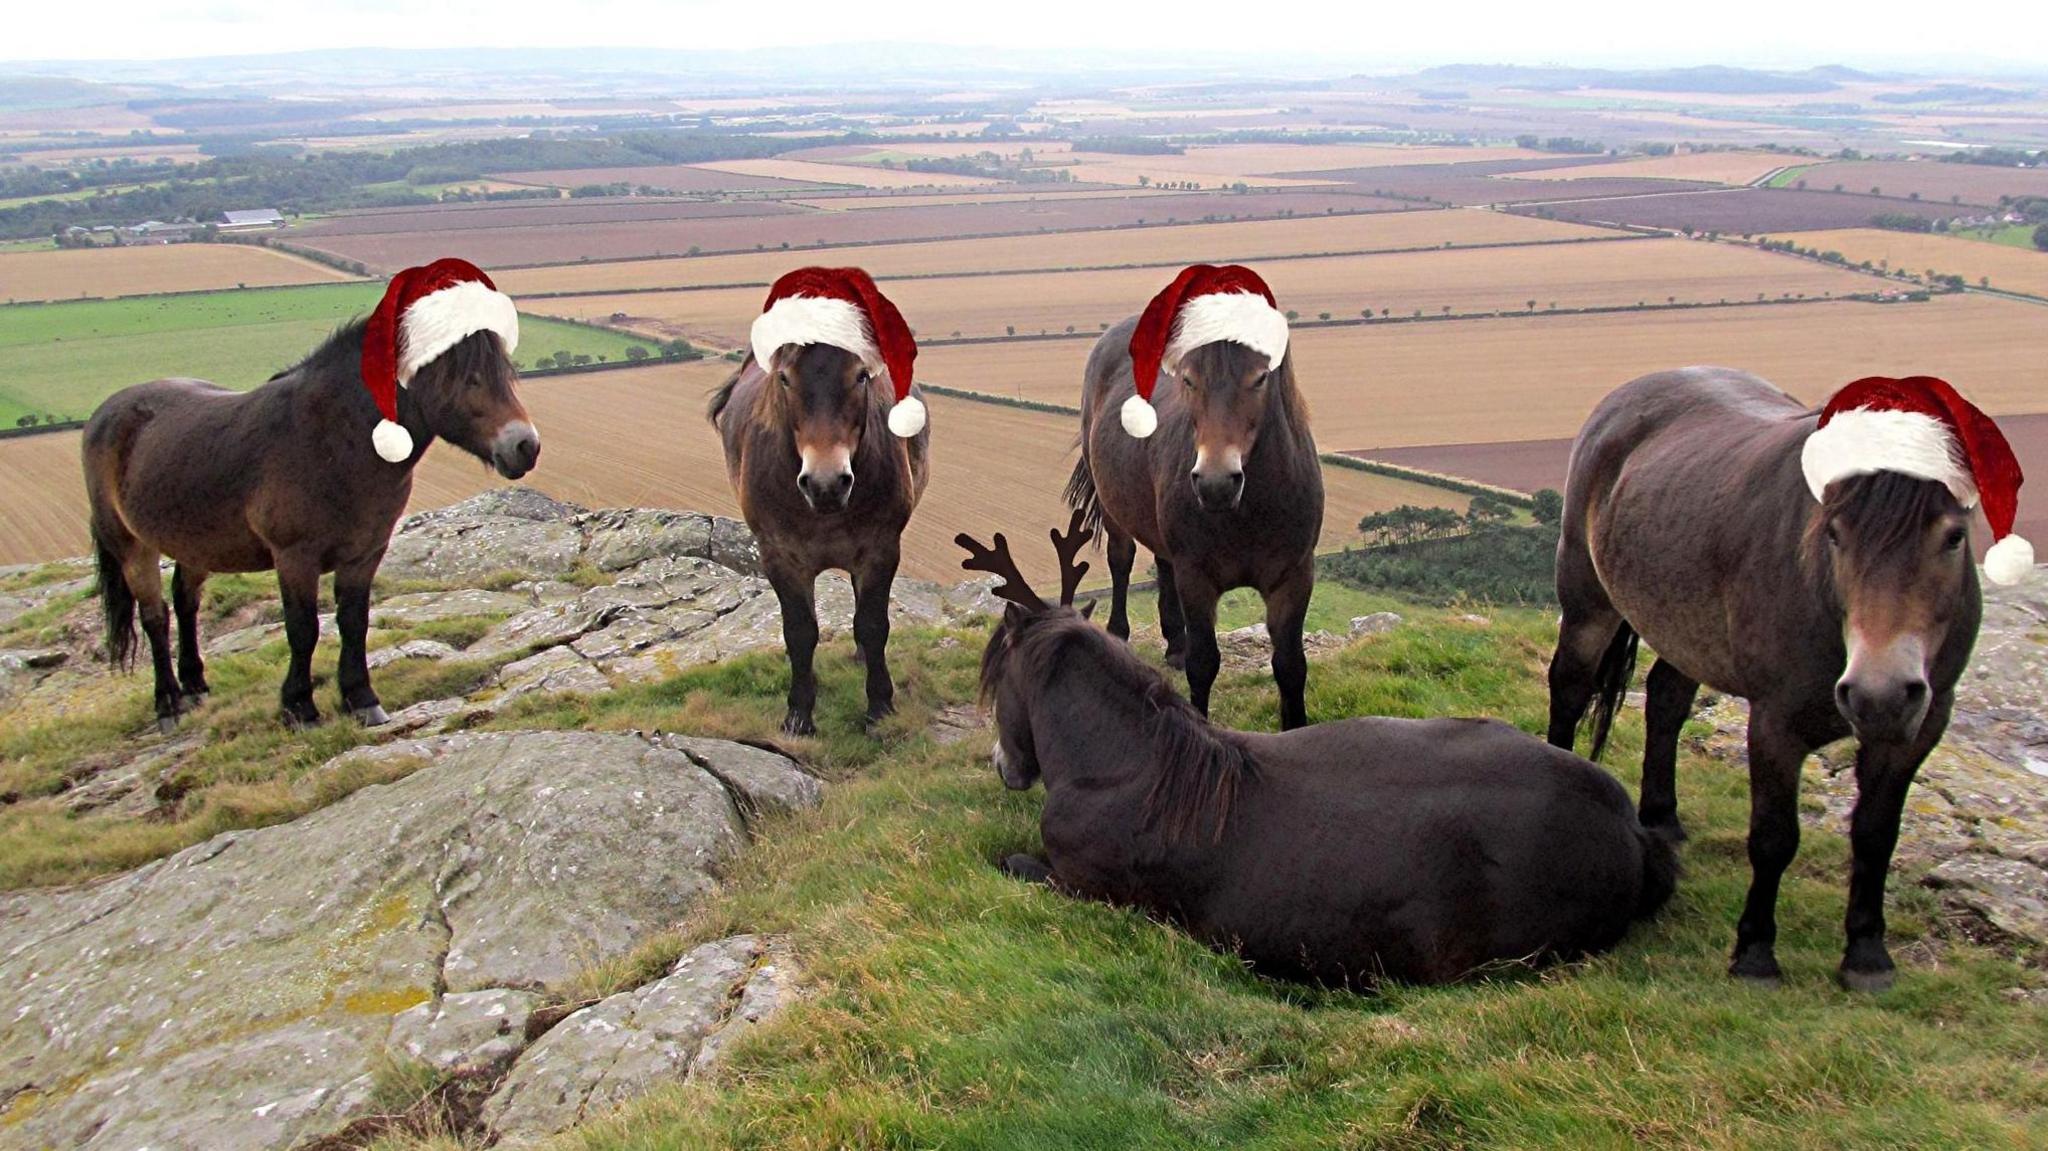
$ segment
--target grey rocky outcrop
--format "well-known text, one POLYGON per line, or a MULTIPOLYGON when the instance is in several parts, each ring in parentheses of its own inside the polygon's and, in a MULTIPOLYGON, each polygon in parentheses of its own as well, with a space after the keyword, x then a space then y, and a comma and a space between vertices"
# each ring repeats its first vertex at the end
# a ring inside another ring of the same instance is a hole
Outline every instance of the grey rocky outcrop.
MULTIPOLYGON (((329 770, 372 756, 418 769, 283 826, 225 834, 105 882, 62 891, 0 894, 0 979, 10 1007, 0 1018, 0 1092, 10 1125, 5 1138, 28 1145, 94 1148, 281 1148, 332 1131, 368 1107, 376 1066, 393 1055, 438 1066, 520 1066, 535 1009, 591 964, 621 955, 679 920, 747 837, 748 812, 815 805, 817 784, 789 761, 759 749, 692 739, 671 748, 629 733, 464 733, 353 750, 329 770)), ((715 988, 700 978, 705 1004, 684 1065, 745 995, 746 980, 715 988)), ((751 941, 728 949, 757 957, 763 944, 751 941)))

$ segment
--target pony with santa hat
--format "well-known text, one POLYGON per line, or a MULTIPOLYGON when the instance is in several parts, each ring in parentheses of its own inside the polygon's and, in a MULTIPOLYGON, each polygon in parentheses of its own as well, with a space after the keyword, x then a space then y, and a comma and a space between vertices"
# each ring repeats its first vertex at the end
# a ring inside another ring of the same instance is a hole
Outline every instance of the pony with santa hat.
POLYGON ((1775 902, 1781 878, 1797 850, 1799 770, 1810 751, 1848 735, 1858 739, 1846 945, 1837 978, 1850 989, 1890 987, 1894 966, 1885 946, 1884 889, 1908 788, 1943 733, 1981 621, 1981 593, 1969 534, 1978 509, 1993 534, 1983 573, 1996 583, 2014 583, 2033 573, 2032 547, 2012 533, 2022 472, 1999 427, 1948 384, 1932 377, 1868 378, 1846 385, 1816 411, 1746 372, 1701 366, 1647 376, 1620 387, 1598 405, 1573 445, 1558 550, 1559 639, 1550 669, 1550 742, 1567 749, 1590 706, 1596 758, 1631 679, 1639 637, 1657 652, 1645 686, 1647 729, 1639 813, 1645 825, 1682 840, 1675 795, 1676 747, 1700 685, 1748 699, 1752 884, 1738 924, 1731 975, 1777 982, 1775 902))
POLYGON ((1205 716, 1221 660, 1215 632, 1217 602, 1226 590, 1255 588, 1264 600, 1283 730, 1306 726, 1304 622, 1313 585, 1324 498, 1319 459, 1289 353, 1289 325, 1272 292, 1255 272, 1239 265, 1193 265, 1183 270, 1139 315, 1108 330, 1097 343, 1085 369, 1082 401, 1081 456, 1065 489, 1068 504, 1104 533, 1113 585, 1108 630, 1127 640, 1129 578, 1140 543, 1153 554, 1157 566, 1161 626, 1169 662, 1186 669, 1190 700, 1205 716))
POLYGON ((854 636, 866 669, 867 723, 872 724, 892 713, 894 690, 886 659, 891 591, 900 560, 900 538, 929 481, 929 441, 925 407, 913 383, 916 341, 899 311, 862 269, 806 267, 777 279, 750 331, 750 352, 738 371, 713 395, 708 414, 723 443, 728 472, 745 520, 756 538, 765 572, 777 596, 792 676, 783 730, 799 735, 815 732, 816 579, 828 568, 847 571, 855 593, 854 636))
POLYGON ((535 467, 541 442, 516 393, 517 311, 482 271, 460 259, 445 259, 396 274, 372 315, 345 325, 302 361, 246 394, 194 379, 164 379, 127 388, 106 400, 85 425, 82 451, 109 659, 119 667, 131 663, 137 614, 151 650, 159 727, 166 731, 208 692, 196 621, 204 583, 213 572, 277 571, 291 658, 281 691, 282 717, 292 726, 317 723, 310 662, 318 637, 319 579, 332 571, 341 648, 337 677, 343 704, 358 721, 373 726, 388 719, 370 683, 365 648, 372 580, 410 495, 414 467, 435 438, 444 439, 516 480, 535 467), (168 608, 158 563, 166 555, 176 563, 168 608), (174 666, 169 625, 173 607, 179 628, 174 666))

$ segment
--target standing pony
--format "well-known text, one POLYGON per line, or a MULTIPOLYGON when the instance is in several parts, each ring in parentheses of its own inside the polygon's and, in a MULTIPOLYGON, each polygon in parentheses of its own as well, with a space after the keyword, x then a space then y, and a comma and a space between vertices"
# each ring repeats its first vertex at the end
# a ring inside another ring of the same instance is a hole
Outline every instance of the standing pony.
POLYGON ((866 667, 867 719, 871 724, 892 713, 894 691, 886 660, 891 590, 900 559, 900 537, 927 485, 929 436, 924 405, 913 387, 914 338, 899 312, 860 268, 810 268, 790 272, 773 284, 763 314, 752 324, 750 356, 710 401, 709 419, 722 438, 730 480, 779 602, 792 679, 783 731, 803 736, 814 732, 816 620, 814 583, 821 572, 834 567, 849 572, 856 599, 854 634, 866 667))
POLYGON ((1798 849, 1797 791, 1801 764, 1811 749, 1856 734, 1858 798, 1850 828, 1853 855, 1840 982, 1853 989, 1880 990, 1893 982, 1893 963, 1885 947, 1884 889, 1908 787, 1949 723, 1954 691, 1977 635, 1982 604, 1969 544, 1970 510, 1981 502, 1996 537, 1986 574, 2014 581, 2032 567, 2031 548, 2010 534, 2021 472, 1997 427, 1940 380, 1871 378, 1847 386, 1816 413, 1753 375, 1721 368, 1691 368, 1642 377, 1614 391, 1595 410, 1572 448, 1558 556, 1559 639, 1550 670, 1550 743, 1567 748, 1591 704, 1596 758, 1630 678, 1639 636, 1658 653, 1646 685, 1647 730, 1640 809, 1644 824, 1680 840, 1674 781, 1677 743, 1700 683, 1748 699, 1751 814, 1747 850, 1754 874, 1737 930, 1732 975, 1777 981, 1775 905, 1781 876, 1798 849))
POLYGON ((1188 267, 1137 316, 1103 334, 1087 362, 1082 401, 1081 455, 1066 489, 1067 503, 1106 533, 1113 592, 1109 632, 1128 639, 1127 597, 1137 544, 1143 544, 1157 560, 1161 626, 1170 663, 1186 668, 1191 701, 1205 716, 1221 660, 1215 633, 1217 601, 1226 590, 1253 587, 1264 598, 1284 730, 1306 725, 1303 627, 1315 576, 1315 552, 1324 513, 1322 478, 1305 402, 1296 387, 1285 318, 1262 279, 1241 265, 1188 267), (1120 413, 1121 431, 1103 416, 1113 405, 1120 413))
POLYGON ((413 468, 435 437, 445 438, 515 480, 537 462, 540 440, 515 392, 516 309, 479 269, 461 260, 447 259, 397 274, 372 317, 345 325, 304 360, 244 394, 194 379, 164 379, 124 389, 100 405, 83 432, 83 461, 110 659, 118 666, 131 662, 137 607, 152 652, 158 726, 172 730, 181 711, 207 694, 196 618, 204 582, 212 572, 277 571, 292 659, 280 693, 283 718, 292 726, 318 723, 310 666, 318 635, 318 584, 322 573, 333 572, 341 650, 337 680, 344 705, 360 723, 381 725, 387 718, 370 684, 365 655, 371 583, 411 491, 413 468), (180 633, 174 670, 159 557, 176 561, 171 590, 180 633))
POLYGON ((1457 980, 1493 964, 1573 957, 1606 949, 1672 893, 1677 865, 1671 846, 1639 826, 1624 788, 1599 768, 1495 720, 1355 718, 1280 734, 1246 734, 1213 727, 1153 670, 1068 607, 1085 566, 1072 563, 1087 538, 1078 513, 1066 534, 1052 533, 1062 564, 1060 604, 1044 603, 1025 583, 1001 534, 990 549, 961 534, 967 568, 1003 577, 996 594, 1010 603, 982 656, 981 695, 995 707, 995 766, 1010 789, 1046 785, 1041 830, 1047 859, 1013 855, 1004 869, 1083 897, 1137 907, 1181 925, 1205 943, 1238 953, 1264 973, 1334 984, 1368 985, 1385 978, 1434 983, 1457 980))

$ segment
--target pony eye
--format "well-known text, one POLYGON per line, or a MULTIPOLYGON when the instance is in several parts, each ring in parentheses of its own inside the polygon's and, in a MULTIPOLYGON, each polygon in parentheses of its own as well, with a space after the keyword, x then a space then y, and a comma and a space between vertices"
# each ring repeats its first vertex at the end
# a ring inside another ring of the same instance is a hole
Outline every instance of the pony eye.
POLYGON ((1251 389, 1256 390, 1264 387, 1269 379, 1271 373, 1261 373, 1253 379, 1250 385, 1251 389))
POLYGON ((857 374, 856 383, 861 386, 865 386, 871 382, 871 373, 864 369, 857 374))
POLYGON ((1838 529, 1835 525, 1831 524, 1826 528, 1826 535, 1829 546, 1840 547, 1840 537, 1838 529))
POLYGON ((790 386, 790 379, 785 371, 778 371, 776 376, 778 384, 784 387, 790 386))
POLYGON ((1944 541, 1944 551, 1953 552, 1961 549, 1967 538, 1967 532, 1964 528, 1956 527, 1949 531, 1944 541))

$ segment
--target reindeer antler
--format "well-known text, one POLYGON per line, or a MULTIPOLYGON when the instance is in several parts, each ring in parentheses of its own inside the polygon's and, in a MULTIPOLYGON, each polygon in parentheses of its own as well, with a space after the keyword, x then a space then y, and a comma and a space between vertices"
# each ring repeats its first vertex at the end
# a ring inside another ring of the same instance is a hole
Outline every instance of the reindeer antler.
POLYGON ((1076 564, 1075 560, 1094 535, 1094 531, 1083 528, 1084 516, 1083 510, 1075 509, 1065 535, 1057 530, 1050 531, 1051 541, 1060 559, 1062 588, 1060 604, 1071 607, 1082 580, 1090 565, 1085 560, 1076 564))
POLYGON ((997 575, 1002 581, 994 590, 994 595, 1032 611, 1043 610, 1045 603, 1030 587, 1016 564, 1004 535, 999 532, 993 536, 993 548, 985 547, 964 532, 956 536, 956 543, 969 553, 969 558, 962 562, 963 569, 997 575))

